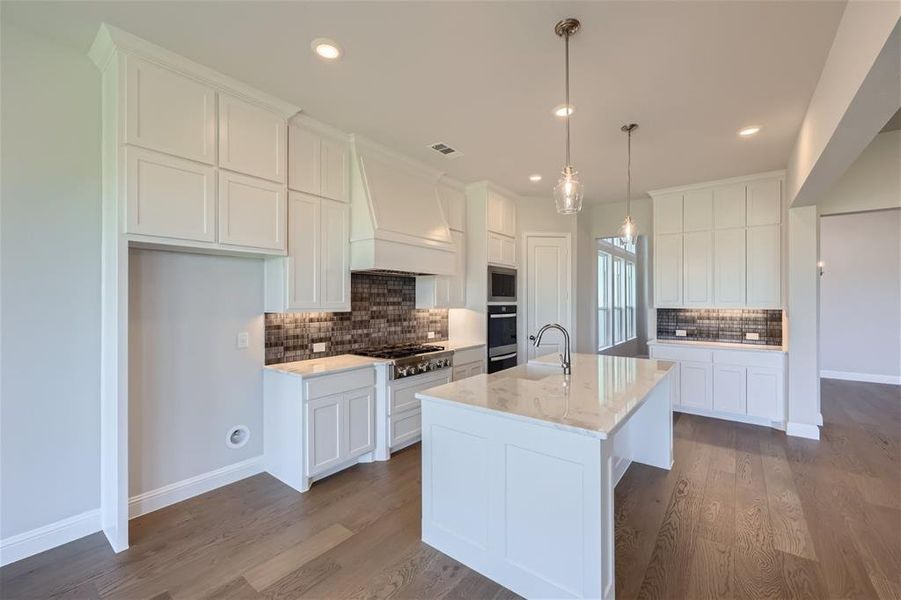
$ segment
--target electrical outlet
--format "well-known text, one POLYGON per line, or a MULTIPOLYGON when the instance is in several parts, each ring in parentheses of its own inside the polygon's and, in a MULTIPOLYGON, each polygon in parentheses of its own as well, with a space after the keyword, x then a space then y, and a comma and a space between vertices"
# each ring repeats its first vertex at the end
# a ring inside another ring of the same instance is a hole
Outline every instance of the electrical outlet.
POLYGON ((247 349, 249 346, 249 336, 248 332, 238 332, 236 339, 236 345, 237 349, 247 349))
POLYGON ((318 342, 320 343, 314 343, 313 346, 313 353, 319 353, 324 352, 326 351, 327 343, 323 342, 318 342))
POLYGON ((687 337, 687 331, 683 329, 676 329, 675 332, 675 336, 678 337, 687 337))
POLYGON ((757 333, 747 332, 745 335, 745 339, 748 340, 759 341, 760 337, 759 333, 757 333))
POLYGON ((427 333, 427 338, 430 339, 434 339, 436 336, 435 332, 431 331, 427 333))

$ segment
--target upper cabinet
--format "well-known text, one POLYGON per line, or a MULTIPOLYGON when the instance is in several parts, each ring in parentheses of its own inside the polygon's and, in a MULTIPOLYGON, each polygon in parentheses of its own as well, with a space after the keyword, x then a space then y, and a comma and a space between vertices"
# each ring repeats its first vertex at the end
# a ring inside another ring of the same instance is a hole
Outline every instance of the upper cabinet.
POLYGON ((279 183, 285 183, 287 163, 286 122, 282 116, 264 107, 224 94, 219 94, 219 167, 279 183))
POLYGON ((514 201, 492 190, 489 190, 487 204, 487 231, 492 232, 510 237, 515 237, 516 233, 516 210, 514 201))
POLYGON ((655 299, 657 307, 762 308, 780 308, 782 304, 782 273, 783 267, 782 230, 783 208, 781 196, 783 173, 767 173, 719 182, 712 182, 653 192, 655 251, 654 255, 655 299))
POLYGON ((219 171, 219 240, 221 244, 230 246, 284 251, 286 247, 286 190, 282 185, 268 181, 223 170, 219 171))
POLYGON ((291 123, 288 134, 289 146, 288 186, 290 189, 342 202, 349 202, 349 170, 350 151, 347 137, 337 133, 331 134, 323 133, 320 127, 314 126, 311 120, 306 120, 302 123, 291 123))
POLYGON ((167 69, 133 56, 127 56, 125 60, 126 80, 125 123, 125 143, 131 144, 211 165, 216 164, 216 91, 211 87, 167 69))

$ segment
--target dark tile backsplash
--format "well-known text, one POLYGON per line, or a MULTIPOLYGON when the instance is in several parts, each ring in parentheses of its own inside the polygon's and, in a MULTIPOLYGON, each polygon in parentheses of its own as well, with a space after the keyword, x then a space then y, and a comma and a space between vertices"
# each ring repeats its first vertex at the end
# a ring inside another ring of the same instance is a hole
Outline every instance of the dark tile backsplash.
POLYGON ((337 313, 324 312, 310 313, 265 313, 265 359, 266 365, 349 353, 372 346, 428 342, 448 339, 448 313, 447 309, 423 310, 415 309, 415 277, 353 273, 351 277, 351 312, 337 313), (325 341, 328 345, 326 352, 313 354, 312 344, 325 341), (427 334, 435 331, 435 338, 429 341, 427 334))
POLYGON ((657 338, 668 339, 729 342, 756 345, 782 345, 782 310, 746 309, 657 309, 657 338), (745 340, 745 333, 759 333, 760 340, 745 340), (677 338, 675 334, 676 329, 686 329, 687 336, 677 338))

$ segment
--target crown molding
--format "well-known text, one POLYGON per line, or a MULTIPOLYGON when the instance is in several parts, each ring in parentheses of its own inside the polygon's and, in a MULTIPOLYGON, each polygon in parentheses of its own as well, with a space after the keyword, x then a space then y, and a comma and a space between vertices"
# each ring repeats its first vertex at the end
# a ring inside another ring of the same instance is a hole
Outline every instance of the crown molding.
POLYGON ((742 183, 766 179, 785 179, 786 170, 772 171, 724 179, 703 182, 653 190, 650 190, 646 193, 651 197, 663 195, 721 186, 726 185, 742 183))

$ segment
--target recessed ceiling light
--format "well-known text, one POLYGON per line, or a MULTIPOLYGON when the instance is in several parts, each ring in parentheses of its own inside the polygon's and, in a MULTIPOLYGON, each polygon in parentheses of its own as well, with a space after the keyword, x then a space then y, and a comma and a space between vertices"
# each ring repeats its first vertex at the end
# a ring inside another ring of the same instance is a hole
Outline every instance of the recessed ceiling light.
POLYGON ((571 115, 574 111, 574 107, 572 104, 568 105, 564 104, 560 104, 553 109, 553 114, 558 117, 565 117, 571 115))
POLYGON ((746 137, 752 136, 756 134, 761 130, 761 126, 751 126, 740 129, 737 133, 741 136, 746 137))
POLYGON ((335 41, 327 38, 317 38, 311 43, 311 47, 316 54, 321 57, 328 60, 334 60, 338 58, 342 55, 342 50, 335 41))
POLYGON ((533 174, 529 176, 529 180, 532 182, 538 182, 542 180, 542 175, 538 174, 533 174))

